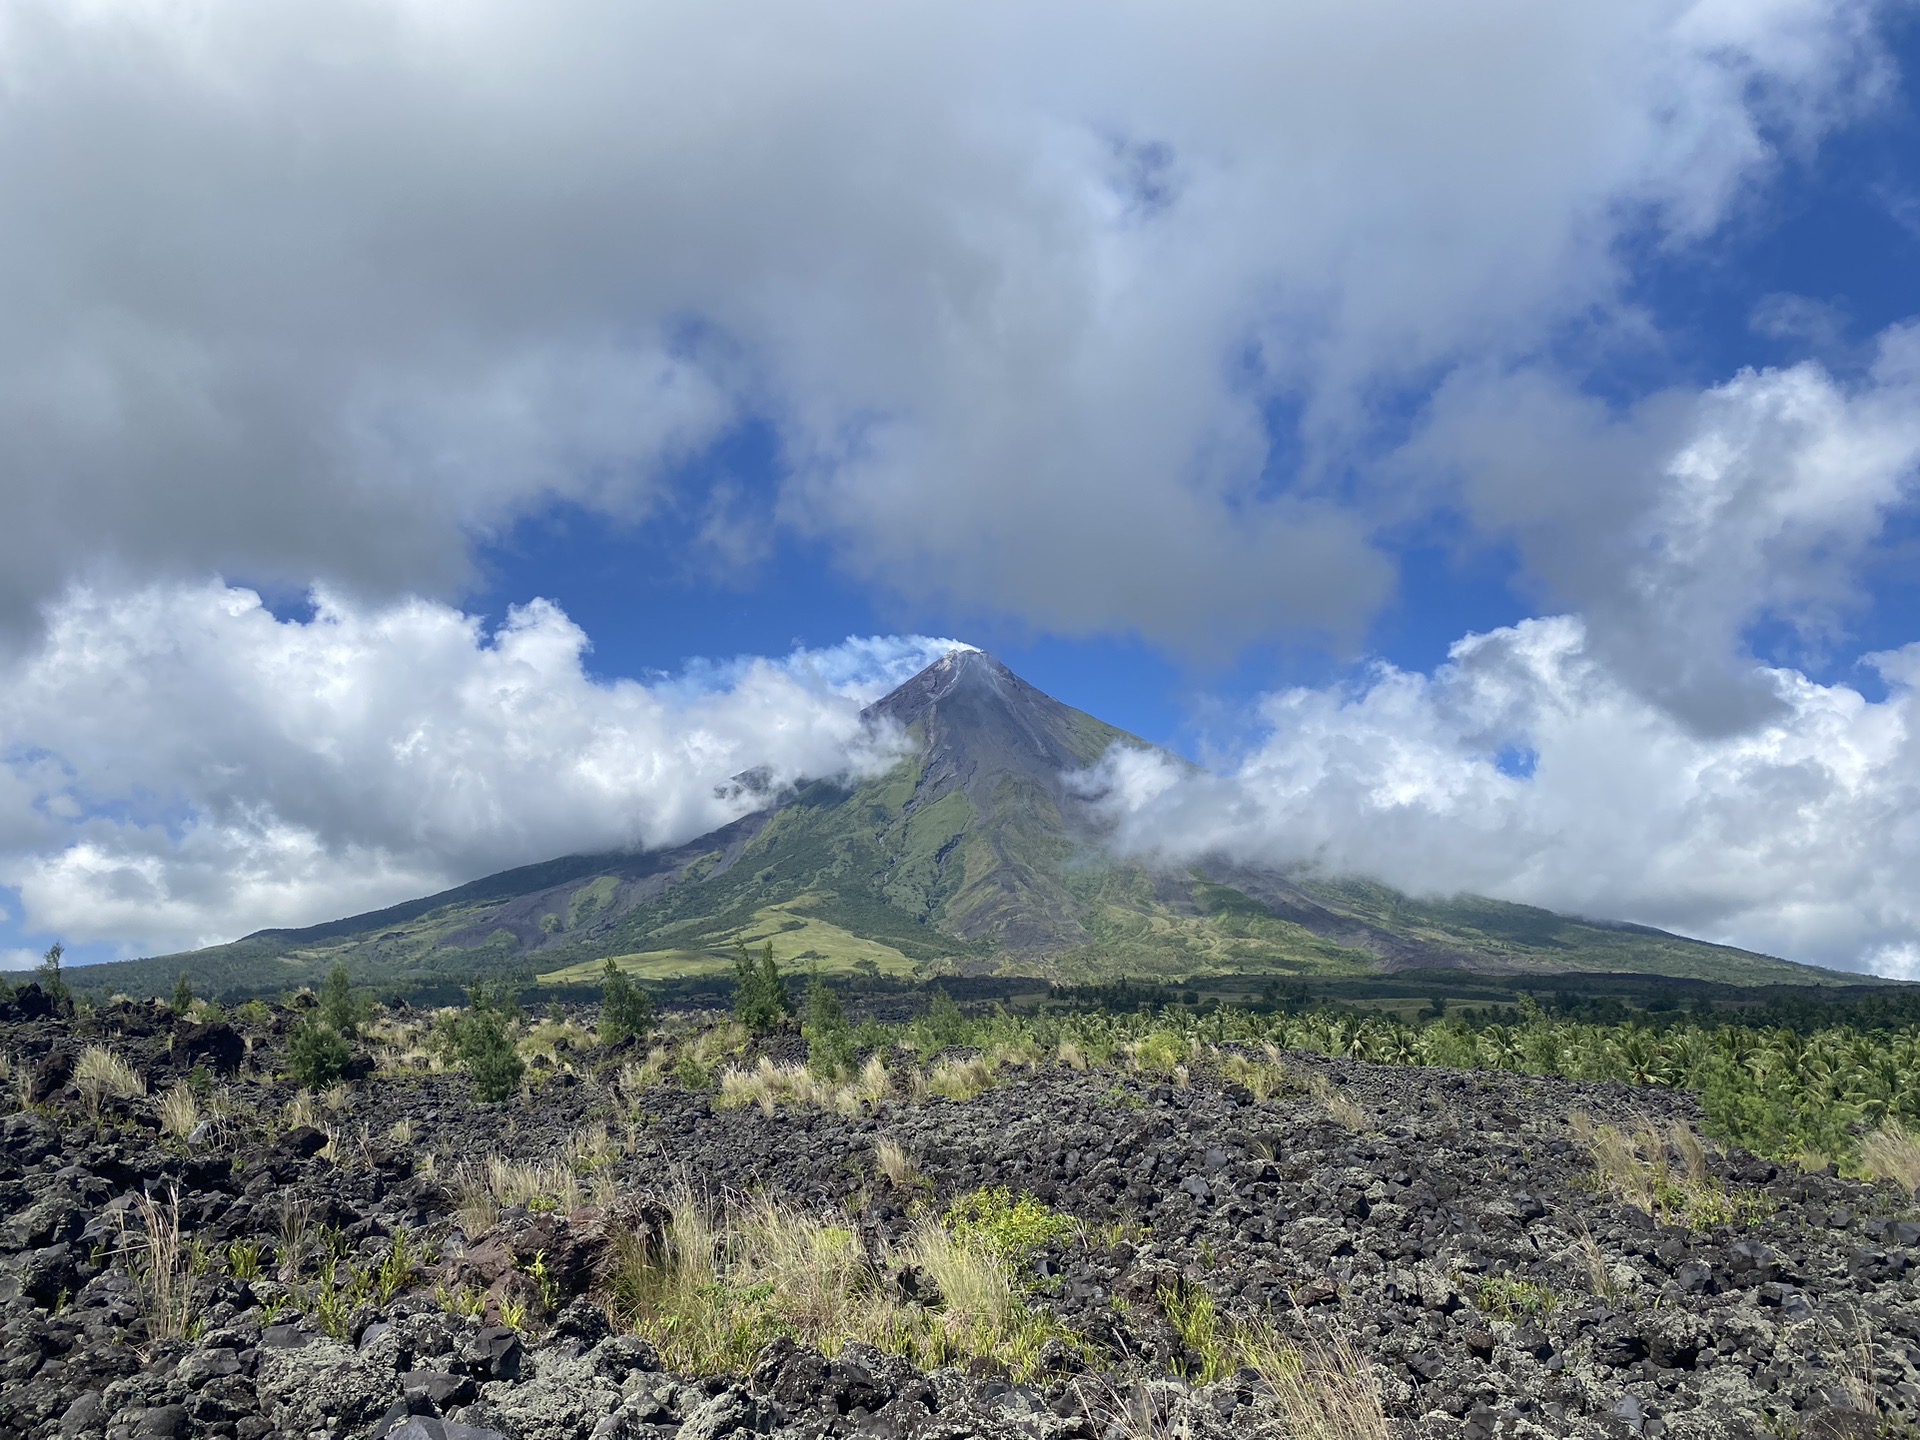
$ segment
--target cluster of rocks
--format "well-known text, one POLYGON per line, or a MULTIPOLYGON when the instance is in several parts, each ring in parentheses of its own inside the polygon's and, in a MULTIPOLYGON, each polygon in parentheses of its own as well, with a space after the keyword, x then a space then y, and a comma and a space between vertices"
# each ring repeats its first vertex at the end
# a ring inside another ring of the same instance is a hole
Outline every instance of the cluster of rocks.
POLYGON ((1181 1380, 1202 1366, 1163 1311, 1166 1294, 1207 1292, 1226 1316, 1263 1316, 1308 1348, 1349 1343, 1371 1366, 1397 1433, 1410 1436, 1866 1436, 1920 1421, 1920 1229, 1906 1196, 1737 1154, 1712 1156, 1713 1182, 1739 1201, 1737 1222, 1701 1231, 1663 1222, 1598 1190, 1571 1115, 1606 1123, 1694 1123, 1689 1097, 1675 1092, 1288 1057, 1300 1084, 1268 1099, 1201 1073, 1189 1084, 1095 1068, 1015 1067, 972 1102, 892 1100, 855 1116, 811 1108, 717 1110, 713 1095, 663 1083, 636 1105, 612 1083, 624 1056, 587 1053, 505 1106, 476 1107, 465 1076, 404 1072, 355 1086, 333 1136, 276 1123, 294 1088, 274 1075, 287 1015, 255 1028, 176 1021, 163 1006, 120 1003, 76 1021, 31 996, 0 1014, 0 1046, 15 1064, 15 1111, 0 1120, 0 1432, 32 1436, 316 1435, 534 1439, 607 1436, 1244 1436, 1288 1433, 1273 1396, 1251 1371, 1206 1387, 1181 1380), (611 1333, 596 1287, 611 1221, 644 1225, 647 1200, 681 1179, 717 1195, 770 1190, 792 1204, 846 1216, 874 1255, 903 1238, 924 1195, 937 1206, 989 1185, 1029 1192, 1084 1223, 1080 1237, 1046 1245, 1034 1259, 1033 1292, 1103 1363, 1064 1347, 1029 1384, 949 1369, 923 1375, 898 1358, 854 1345, 831 1360, 778 1341, 744 1375, 673 1376, 641 1339, 611 1333), (201 1277, 191 1340, 157 1326, 125 1234, 140 1195, 177 1197, 183 1235, 218 1256, 235 1240, 273 1240, 294 1213, 370 1264, 403 1232, 428 1242, 421 1275, 382 1302, 364 1296, 324 1327, 272 1278, 201 1277), (599 1122, 627 1138, 609 1171, 627 1215, 508 1212, 490 1233, 464 1235, 443 1180, 447 1161, 495 1152, 548 1161, 576 1127, 599 1122), (190 1076, 212 1079, 234 1117, 184 1140, 163 1137, 147 1099, 83 1106, 73 1067, 84 1045, 109 1041, 155 1091, 190 1076), (903 1148, 924 1182, 896 1190, 874 1163, 881 1139, 903 1148), (531 1318, 519 1333, 499 1323, 506 1299, 531 1318), (453 1291, 489 1297, 478 1315, 447 1302, 453 1291), (1339 1124, 1314 1089, 1344 1096, 1339 1124), (542 1285, 510 1291, 536 1260, 542 1285))

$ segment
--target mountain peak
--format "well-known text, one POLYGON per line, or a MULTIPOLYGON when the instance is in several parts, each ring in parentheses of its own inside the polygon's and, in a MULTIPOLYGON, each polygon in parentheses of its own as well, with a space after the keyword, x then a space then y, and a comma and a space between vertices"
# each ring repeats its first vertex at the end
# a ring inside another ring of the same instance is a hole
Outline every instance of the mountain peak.
POLYGON ((1092 764, 1111 743, 1133 737, 1051 697, 1019 677, 993 656, 975 648, 951 650, 868 708, 867 716, 892 720, 919 738, 924 765, 921 796, 929 802, 957 788, 966 792, 978 812, 992 810, 1001 787, 1011 780, 1038 788, 1055 804, 1064 799, 1063 774, 1092 764))
POLYGON ((968 690, 978 690, 1010 699, 1019 690, 1026 690, 1043 702, 1058 703, 1019 679, 1005 665, 986 652, 970 647, 956 647, 911 677, 868 708, 868 716, 887 716, 908 726, 923 718, 927 709, 968 690))

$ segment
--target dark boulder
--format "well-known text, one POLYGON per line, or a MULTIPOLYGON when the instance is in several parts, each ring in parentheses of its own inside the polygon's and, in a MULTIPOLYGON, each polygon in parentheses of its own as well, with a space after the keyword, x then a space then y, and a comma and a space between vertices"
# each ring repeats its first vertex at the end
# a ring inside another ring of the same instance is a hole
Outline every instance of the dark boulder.
POLYGON ((239 1068, 246 1052, 244 1039, 231 1025, 221 1021, 206 1023, 182 1019, 174 1025, 169 1052, 174 1063, 181 1066, 204 1065, 222 1074, 230 1074, 239 1068))
POLYGON ((28 1099, 33 1104, 44 1103, 60 1092, 73 1078, 75 1061, 72 1052, 63 1048, 50 1051, 36 1066, 29 1080, 28 1099))

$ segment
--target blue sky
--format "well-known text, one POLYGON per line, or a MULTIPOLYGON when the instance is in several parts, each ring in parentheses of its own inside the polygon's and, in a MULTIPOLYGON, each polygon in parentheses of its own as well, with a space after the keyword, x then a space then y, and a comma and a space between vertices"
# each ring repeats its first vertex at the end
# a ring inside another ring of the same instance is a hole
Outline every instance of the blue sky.
POLYGON ((210 3, 191 32, 165 9, 109 0, 86 14, 26 11, 8 42, 30 84, 5 92, 1 460, 0 952, 17 964, 60 937, 85 958, 156 951, 370 907, 564 849, 677 841, 717 821, 711 778, 761 760, 812 774, 881 763, 857 706, 949 637, 987 647, 1035 684, 1214 771, 1194 786, 1138 769, 1114 777, 1116 840, 1175 862, 1206 849, 1642 921, 1848 968, 1920 972, 1919 838, 1920 674, 1920 331, 1920 22, 1904 4, 1637 0, 1590 14, 1507 4, 1187 8, 1114 17, 1065 0, 873 18, 859 7, 451 6, 210 3))
MULTIPOLYGON (((1357 643, 1336 648, 1284 634, 1245 647, 1231 658, 1182 656, 1126 636, 1063 637, 992 610, 915 601, 847 578, 827 546, 782 534, 767 555, 724 569, 691 557, 701 516, 669 513, 629 526, 573 506, 524 519, 478 552, 484 578, 469 603, 494 616, 534 594, 556 599, 593 636, 592 670, 612 676, 676 671, 692 657, 781 653, 857 635, 909 630, 965 637, 996 654, 1033 683, 1156 743, 1191 754, 1240 738, 1230 716, 1260 693, 1289 684, 1328 684, 1372 656, 1412 670, 1432 670, 1462 635, 1510 624, 1538 612, 1509 547, 1480 541, 1435 516, 1395 537, 1396 590, 1357 643)), ((1891 8, 1880 19, 1888 54, 1903 83, 1887 101, 1755 190, 1710 244, 1670 252, 1646 235, 1623 236, 1622 250, 1637 253, 1628 296, 1646 309, 1659 341, 1608 357, 1585 377, 1591 391, 1624 401, 1670 385, 1707 387, 1742 369, 1820 359, 1839 372, 1858 369, 1873 338, 1888 326, 1920 315, 1920 110, 1907 77, 1920 73, 1920 17, 1891 8), (1797 329, 1768 319, 1769 302, 1785 295, 1811 302, 1797 329)), ((1752 632, 1757 655, 1884 693, 1858 655, 1903 644, 1920 634, 1920 515, 1891 516, 1883 542, 1858 573, 1865 593, 1842 642, 1816 654, 1763 624, 1752 632)), ((729 481, 770 511, 781 466, 776 439, 760 424, 746 424, 686 467, 690 493, 729 481)), ((1409 417, 1423 397, 1407 396, 1409 417)))

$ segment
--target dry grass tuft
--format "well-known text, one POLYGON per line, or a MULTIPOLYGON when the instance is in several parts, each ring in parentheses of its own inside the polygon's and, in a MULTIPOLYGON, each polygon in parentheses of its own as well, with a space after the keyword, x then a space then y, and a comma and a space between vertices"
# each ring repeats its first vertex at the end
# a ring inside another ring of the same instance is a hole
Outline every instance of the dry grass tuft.
POLYGON ((932 1218, 924 1218, 905 1241, 874 1262, 851 1229, 831 1219, 808 1215, 763 1196, 721 1216, 683 1188, 668 1197, 669 1218, 661 1235, 628 1235, 620 1241, 609 1297, 616 1315, 653 1343, 670 1369, 699 1375, 743 1370, 766 1341, 785 1334, 832 1357, 856 1340, 905 1355, 924 1368, 984 1360, 1023 1377, 1034 1372, 1041 1345, 1067 1334, 1047 1314, 1030 1309, 1006 1262, 990 1250, 957 1237, 932 1218), (909 1302, 886 1278, 887 1271, 910 1265, 940 1292, 938 1307, 909 1302))
POLYGON ((1159 1303, 1188 1351, 1198 1358, 1198 1369, 1188 1378, 1203 1383, 1217 1383, 1247 1369, 1256 1372, 1269 1388, 1286 1419, 1288 1435, 1306 1440, 1388 1440, 1390 1433, 1378 1374, 1358 1349, 1345 1338, 1312 1335, 1297 1344, 1282 1337, 1268 1319, 1228 1320, 1220 1316, 1213 1297, 1203 1290, 1184 1286, 1161 1292, 1159 1303))
POLYGON ((149 1337, 157 1342, 188 1338, 193 1327, 190 1260, 182 1241, 178 1194, 176 1190, 163 1206, 144 1193, 136 1195, 130 1211, 120 1211, 120 1249, 136 1276, 146 1305, 149 1337), (129 1224, 129 1213, 138 1220, 138 1231, 129 1224))
POLYGON ((1575 1111, 1568 1117, 1571 1130, 1587 1146, 1594 1163, 1596 1188, 1658 1220, 1702 1230, 1753 1219, 1755 1196, 1730 1196, 1712 1177, 1705 1145, 1693 1130, 1676 1121, 1663 1131, 1643 1121, 1632 1130, 1609 1124, 1596 1125, 1585 1113, 1575 1111))
POLYGON ((1618 1297, 1619 1287, 1606 1252, 1583 1221, 1573 1243, 1572 1249, 1586 1272, 1590 1289, 1595 1296, 1610 1301, 1618 1297))
POLYGON ((895 1188, 907 1189, 916 1187, 923 1183, 923 1178, 913 1160, 899 1143, 889 1138, 881 1138, 875 1144, 875 1159, 877 1168, 895 1188))
POLYGON ((397 1145, 409 1146, 414 1143, 416 1130, 411 1116, 396 1121, 389 1127, 388 1138, 397 1145))
POLYGON ((1709 1186, 1711 1181, 1706 1148, 1700 1136, 1683 1122, 1673 1121, 1668 1128, 1668 1140, 1674 1152, 1680 1156, 1689 1184, 1701 1187, 1709 1186))
POLYGON ((184 1083, 177 1083, 156 1101, 156 1109, 163 1134, 185 1140, 200 1124, 201 1114, 197 1095, 184 1083))
POLYGON ((844 1093, 859 1104, 878 1106, 886 1100, 891 1090, 892 1076, 885 1063, 876 1053, 868 1058, 858 1075, 843 1088, 844 1093))
POLYGON ((956 1102, 969 1101, 992 1087, 995 1077, 992 1068, 984 1057, 946 1060, 936 1066, 926 1078, 927 1089, 931 1094, 956 1102))
POLYGON ((1347 1339, 1314 1337, 1299 1347, 1273 1342, 1271 1331, 1248 1348, 1249 1365, 1269 1384, 1291 1425, 1291 1434, 1301 1440, 1389 1440, 1391 1430, 1377 1373, 1361 1352, 1347 1339))
POLYGON ((562 1146, 562 1159, 577 1175, 593 1175, 609 1170, 623 1152, 622 1147, 612 1139, 604 1121, 575 1129, 562 1146))
POLYGON ((1872 1179, 1891 1181, 1911 1196, 1920 1193, 1920 1140, 1896 1120, 1890 1120, 1865 1137, 1861 1150, 1860 1163, 1863 1173, 1872 1179))
MULTIPOLYGON (((521 1162, 496 1154, 479 1161, 459 1164, 448 1182, 462 1230, 471 1240, 494 1226, 504 1210, 521 1207, 534 1211, 572 1214, 590 1201, 610 1199, 612 1186, 603 1173, 595 1182, 600 1188, 590 1197, 572 1160, 566 1157, 547 1163, 521 1162)), ((569 1155, 613 1154, 602 1126, 577 1132, 565 1148, 569 1155)))
MULTIPOLYGON (((1647 1134, 1635 1138, 1620 1127, 1612 1125, 1588 1126, 1581 1136, 1593 1159, 1598 1188, 1652 1216, 1657 1210, 1657 1178, 1654 1166, 1642 1157, 1641 1151, 1647 1144, 1647 1134)), ((1577 1135, 1582 1127, 1575 1125, 1577 1135)))
POLYGON ((313 1231, 312 1219, 313 1209, 310 1203, 282 1197, 277 1223, 277 1275, 284 1283, 294 1283, 299 1279, 313 1231))
POLYGON ((1343 1091, 1331 1085, 1322 1077, 1315 1075, 1309 1083, 1311 1091, 1335 1123, 1350 1131, 1359 1132, 1369 1129, 1373 1123, 1373 1117, 1362 1107, 1348 1097, 1343 1091))
POLYGON ((639 1105, 646 1093, 660 1083, 671 1068, 672 1053, 666 1046, 653 1046, 642 1060, 625 1064, 618 1075, 617 1088, 624 1099, 631 1105, 639 1105))
POLYGON ((861 1114, 866 1107, 880 1105, 890 1093, 892 1076, 879 1056, 870 1057, 858 1075, 841 1082, 821 1078, 802 1065, 776 1065, 764 1055, 753 1068, 730 1068, 721 1073, 715 1102, 720 1108, 735 1109, 756 1106, 770 1117, 780 1105, 809 1105, 851 1116, 861 1114))
POLYGON ((1225 1053, 1220 1060, 1220 1073, 1226 1081, 1243 1085, 1260 1103, 1296 1088, 1292 1074, 1284 1063, 1277 1048, 1268 1044, 1260 1056, 1254 1057, 1236 1052, 1225 1053))
POLYGON ((310 1092, 301 1089, 283 1109, 284 1126, 289 1130, 316 1126, 319 1112, 315 1099, 310 1092))
POLYGON ((568 1057, 598 1047, 598 1034, 570 1020, 543 1020, 533 1025, 516 1047, 529 1059, 537 1057, 557 1066, 565 1064, 568 1057))
POLYGON ((83 1103, 91 1114, 97 1117, 108 1099, 131 1101, 146 1095, 145 1083, 126 1061, 107 1046, 89 1045, 82 1053, 75 1069, 75 1080, 80 1090, 83 1103))

